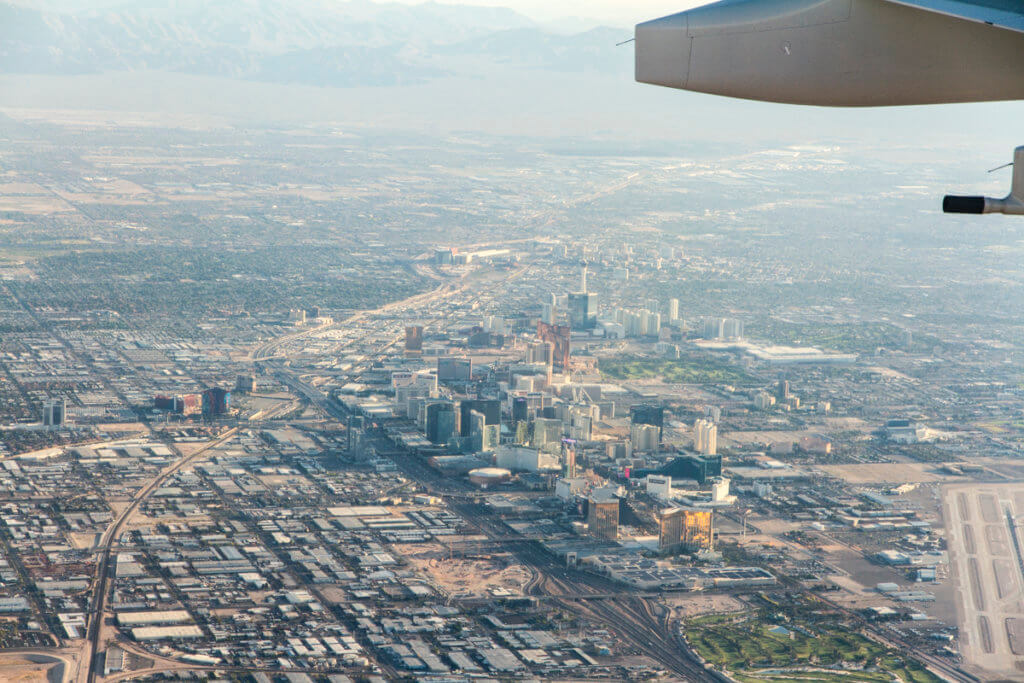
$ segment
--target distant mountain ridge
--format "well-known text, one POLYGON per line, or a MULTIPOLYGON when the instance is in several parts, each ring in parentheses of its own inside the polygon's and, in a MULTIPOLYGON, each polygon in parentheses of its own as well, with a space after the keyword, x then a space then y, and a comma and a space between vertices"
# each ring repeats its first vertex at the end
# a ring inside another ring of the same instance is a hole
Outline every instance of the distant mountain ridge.
POLYGON ((445 75, 483 69, 490 63, 564 71, 609 70, 623 63, 624 52, 613 49, 623 32, 611 29, 596 29, 571 36, 554 35, 511 9, 435 4, 408 5, 314 0, 227 0, 172 2, 132 2, 114 9, 56 13, 0 2, 0 73, 78 74, 111 71, 158 70, 264 81, 341 87, 414 83, 445 75))

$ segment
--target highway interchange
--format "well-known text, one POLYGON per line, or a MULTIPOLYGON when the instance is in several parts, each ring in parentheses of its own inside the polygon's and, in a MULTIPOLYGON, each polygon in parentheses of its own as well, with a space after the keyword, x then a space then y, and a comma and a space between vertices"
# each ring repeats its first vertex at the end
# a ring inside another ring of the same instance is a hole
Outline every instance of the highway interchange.
MULTIPOLYGON (((529 594, 550 600, 563 609, 587 620, 603 624, 682 680, 703 681, 719 677, 714 671, 707 670, 677 636, 677 630, 667 619, 655 596, 623 594, 621 586, 601 577, 567 569, 536 542, 503 543, 535 575, 528 588, 529 594)), ((468 498, 472 492, 467 483, 446 478, 427 466, 420 460, 395 453, 392 445, 393 460, 404 474, 446 500, 451 507, 489 539, 498 543, 516 540, 517 533, 468 498)), ((284 362, 281 351, 286 345, 339 325, 346 325, 373 315, 364 311, 344 321, 295 334, 269 343, 254 352, 253 356, 261 361, 274 377, 332 417, 342 421, 348 419, 344 409, 319 389, 310 384, 284 362)), ((379 348, 379 355, 369 358, 363 366, 352 368, 349 374, 356 376, 404 337, 402 316, 423 321, 419 308, 428 303, 434 303, 466 291, 466 285, 441 284, 431 292, 389 305, 372 313, 393 315, 385 330, 392 340, 379 348)), ((466 303, 478 303, 499 295, 510 282, 528 274, 529 267, 520 267, 485 287, 477 289, 466 303)), ((426 319, 427 324, 436 320, 426 319)))
MULTIPOLYGON (((681 680, 704 681, 721 677, 703 666, 680 637, 679 630, 656 594, 628 592, 605 578, 567 568, 537 542, 521 536, 475 500, 477 495, 467 482, 443 477, 419 459, 410 457, 380 435, 374 435, 381 454, 392 459, 405 475, 441 498, 483 536, 512 555, 533 574, 525 592, 583 620, 603 625, 638 652, 658 662, 665 670, 681 680)), ((348 417, 344 408, 289 364, 290 357, 303 351, 305 339, 337 330, 361 330, 379 342, 375 352, 367 354, 363 363, 346 371, 353 379, 402 340, 407 319, 428 324, 440 320, 436 305, 459 297, 462 304, 484 304, 501 295, 515 279, 530 276, 531 266, 517 266, 495 276, 470 282, 463 278, 438 278, 438 286, 427 292, 368 311, 359 311, 344 319, 309 328, 264 342, 250 352, 250 357, 263 373, 273 376, 299 398, 317 407, 327 416, 344 422, 348 417)), ((99 541, 86 641, 76 667, 65 666, 64 680, 91 683, 101 677, 102 651, 115 633, 105 627, 111 583, 111 558, 116 554, 121 535, 142 504, 175 473, 202 460, 204 454, 233 437, 240 426, 230 426, 217 437, 187 455, 177 451, 178 458, 138 491, 128 507, 115 517, 99 541)), ((148 656, 152 665, 139 671, 121 673, 109 680, 124 680, 152 673, 175 670, 231 670, 225 667, 201 665, 167 657, 148 656)), ((949 663, 934 657, 921 657, 933 671, 952 681, 975 680, 949 663)), ((865 631, 893 648, 907 645, 892 632, 864 623, 865 631)), ((335 351, 367 341, 355 335, 336 347, 335 351)), ((129 645, 128 649, 140 655, 145 652, 129 645)))
MULTIPOLYGON (((536 542, 514 542, 518 533, 472 501, 472 491, 467 483, 443 477, 420 460, 395 451, 393 444, 382 442, 380 452, 390 456, 404 474, 446 500, 453 509, 470 522, 492 542, 500 543, 535 574, 527 590, 531 595, 554 601, 562 608, 583 618, 604 624, 682 680, 703 681, 722 678, 717 672, 705 668, 679 636, 678 625, 670 622, 657 597, 650 595, 623 595, 621 587, 601 577, 567 569, 536 542)), ((290 336, 282 345, 274 342, 254 354, 278 380, 330 416, 340 420, 348 419, 344 408, 306 381, 283 361, 287 354, 279 355, 285 344, 322 331, 316 329, 290 336)), ((454 297, 467 289, 467 285, 456 286, 450 283, 440 285, 428 293, 389 305, 373 313, 391 316, 383 325, 390 338, 364 365, 350 369, 353 378, 401 340, 404 331, 403 318, 424 320, 428 324, 437 321, 421 315, 420 306, 454 297)), ((860 621, 867 635, 890 647, 906 650, 909 644, 897 633, 866 622, 853 612, 826 599, 825 603, 860 621)), ((978 680, 944 659, 923 653, 916 653, 931 671, 948 680, 968 683, 978 680)), ((527 268, 521 267, 490 286, 477 290, 467 303, 480 302, 499 294, 510 281, 526 274, 527 268)), ((343 324, 371 317, 370 313, 359 313, 343 324)))

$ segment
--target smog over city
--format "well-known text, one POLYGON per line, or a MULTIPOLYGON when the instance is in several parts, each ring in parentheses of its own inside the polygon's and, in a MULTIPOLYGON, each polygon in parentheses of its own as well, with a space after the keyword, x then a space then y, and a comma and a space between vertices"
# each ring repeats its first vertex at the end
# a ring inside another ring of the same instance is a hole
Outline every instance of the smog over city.
MULTIPOLYGON (((698 6, 694 0, 389 2, 370 0, 0 0, 0 681, 73 682, 187 680, 274 682, 585 680, 923 682, 1023 680, 1024 654, 1024 219, 959 213, 1013 213, 1024 182, 1024 102, 914 103, 1004 99, 951 81, 950 97, 879 85, 897 106, 819 107, 752 100, 814 101, 726 82, 747 66, 724 53, 727 6, 712 31, 683 16, 683 44, 633 26, 698 6), (671 65, 641 63, 684 46, 685 75, 671 65), (728 75, 707 86, 697 82, 710 63, 728 75)), ((995 49, 1024 23, 1013 2, 952 2, 987 10, 934 10, 930 0, 792 0, 817 16, 839 4, 843 21, 788 19, 784 30, 842 30, 889 10, 956 24, 959 11, 995 49)), ((840 95, 860 67, 913 75, 872 52, 832 83, 840 95)), ((799 91, 800 79, 765 62, 765 79, 799 91)), ((801 59, 802 44, 786 38, 770 59, 801 59)), ((736 0, 765 9, 781 0, 736 0)))

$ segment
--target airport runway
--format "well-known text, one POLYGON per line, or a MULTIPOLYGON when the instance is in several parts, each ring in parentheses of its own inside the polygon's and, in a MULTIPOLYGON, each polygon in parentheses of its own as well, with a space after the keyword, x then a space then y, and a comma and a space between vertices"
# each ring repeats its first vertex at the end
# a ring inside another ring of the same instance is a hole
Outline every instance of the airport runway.
POLYGON ((1024 681, 1024 527, 1024 483, 1010 484, 978 484, 950 486, 945 489, 944 503, 951 572, 957 582, 959 599, 958 612, 960 631, 960 646, 965 668, 976 670, 984 680, 999 678, 1024 681))

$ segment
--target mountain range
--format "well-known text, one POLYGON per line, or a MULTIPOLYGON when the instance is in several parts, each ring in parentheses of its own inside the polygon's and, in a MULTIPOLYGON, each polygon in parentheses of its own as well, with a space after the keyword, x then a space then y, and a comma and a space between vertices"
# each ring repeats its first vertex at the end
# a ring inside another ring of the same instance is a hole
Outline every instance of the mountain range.
POLYGON ((342 87, 411 84, 449 75, 486 74, 489 64, 566 72, 623 73, 631 61, 630 52, 614 47, 628 32, 604 27, 569 35, 554 32, 509 9, 429 3, 413 5, 315 0, 214 0, 210 2, 144 0, 108 9, 59 12, 0 2, 0 74, 86 74, 125 71, 164 71, 271 82, 342 87))

